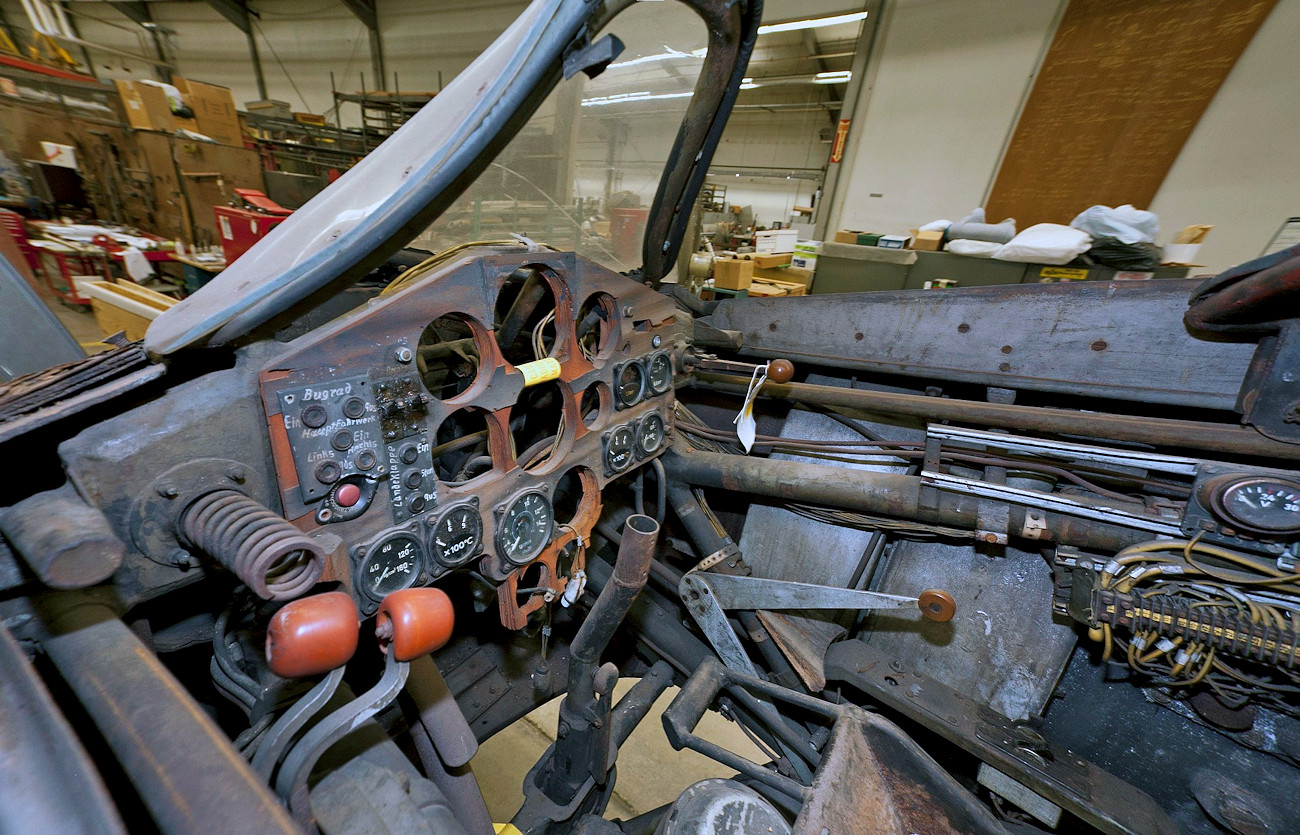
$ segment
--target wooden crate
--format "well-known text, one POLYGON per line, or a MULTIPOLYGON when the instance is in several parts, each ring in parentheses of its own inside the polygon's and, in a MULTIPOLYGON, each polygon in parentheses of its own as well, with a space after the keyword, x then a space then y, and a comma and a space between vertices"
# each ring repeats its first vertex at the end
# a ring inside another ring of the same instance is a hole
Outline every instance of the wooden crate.
POLYGON ((742 256, 745 260, 751 260, 757 269, 766 269, 784 267, 791 264, 793 255, 792 253, 749 253, 742 256))
POLYGON ((128 339, 134 341, 142 339, 151 322, 160 314, 175 304, 177 300, 151 290, 129 283, 114 283, 106 281, 89 281, 81 286, 91 298, 92 310, 103 335, 107 337, 123 331, 128 339))
POLYGON ((796 282, 788 282, 765 278, 755 278, 749 288, 749 295, 761 297, 786 296, 799 296, 806 295, 806 287, 796 282))

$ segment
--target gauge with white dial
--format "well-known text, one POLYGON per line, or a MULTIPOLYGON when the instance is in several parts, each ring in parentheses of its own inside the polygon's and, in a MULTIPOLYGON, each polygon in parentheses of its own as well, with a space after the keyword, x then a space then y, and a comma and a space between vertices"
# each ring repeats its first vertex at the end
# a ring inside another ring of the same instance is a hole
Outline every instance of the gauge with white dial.
POLYGON ((551 539, 554 523, 551 504, 545 495, 535 490, 523 494, 511 502, 507 509, 502 513, 495 539, 498 555, 513 564, 522 565, 534 559, 551 539))
POLYGON ((1268 533, 1300 533, 1300 484, 1281 479, 1266 477, 1251 477, 1230 480, 1220 485, 1212 494, 1211 504, 1224 521, 1247 530, 1268 533))
POLYGON ((408 588, 415 584, 423 568, 422 546, 417 538, 407 533, 400 533, 386 538, 367 553, 360 566, 358 573, 358 582, 362 592, 378 602, 392 592, 408 588))
POLYGON ((463 504, 450 509, 439 519, 434 527, 430 542, 430 546, 434 559, 443 566, 454 567, 464 564, 479 552, 482 533, 482 522, 476 508, 468 504, 463 504))

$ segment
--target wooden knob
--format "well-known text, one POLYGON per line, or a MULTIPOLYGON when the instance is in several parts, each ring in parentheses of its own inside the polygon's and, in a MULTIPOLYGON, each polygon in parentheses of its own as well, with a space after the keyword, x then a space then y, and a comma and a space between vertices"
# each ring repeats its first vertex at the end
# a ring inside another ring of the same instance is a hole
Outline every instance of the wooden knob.
POLYGON ((283 678, 296 678, 321 674, 345 664, 353 655, 358 644, 359 621, 357 609, 351 597, 344 592, 328 592, 293 601, 281 608, 272 618, 267 631, 265 654, 271 670, 283 678))
POLYGON ((918 599, 918 606, 924 617, 934 622, 946 622, 951 620, 956 612, 956 604, 954 599, 947 591, 931 589, 921 593, 918 599))
POLYGON ((442 590, 435 588, 413 588, 390 593, 381 603, 377 613, 376 634, 381 649, 386 653, 391 652, 396 660, 406 662, 433 652, 445 645, 451 637, 454 625, 454 611, 450 599, 442 590))
POLYGON ((768 380, 774 383, 781 384, 787 383, 793 378, 795 369, 793 363, 786 359, 777 359, 771 361, 768 365, 767 374, 768 380))

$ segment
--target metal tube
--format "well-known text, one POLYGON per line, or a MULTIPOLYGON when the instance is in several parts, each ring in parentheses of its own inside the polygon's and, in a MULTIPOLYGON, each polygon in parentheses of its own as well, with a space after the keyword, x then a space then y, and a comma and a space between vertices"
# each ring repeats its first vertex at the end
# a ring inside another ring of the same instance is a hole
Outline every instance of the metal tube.
MULTIPOLYGON (((761 395, 820 405, 848 407, 881 414, 904 415, 931 421, 951 420, 960 423, 1050 433, 1079 435, 1230 454, 1300 460, 1300 446, 1273 441, 1252 429, 1217 423, 1072 411, 1057 409, 968 401, 917 395, 801 383, 768 383, 763 384, 761 395)), ((695 385, 706 389, 745 395, 749 380, 735 376, 700 372, 695 376, 695 385)))
MULTIPOLYGON (((971 530, 978 529, 978 500, 971 496, 942 492, 936 493, 933 507, 922 505, 920 477, 803 463, 673 448, 664 460, 671 478, 689 484, 750 493, 784 500, 832 507, 971 530)), ((1057 513, 1044 512, 1040 539, 1087 548, 1116 550, 1151 538, 1147 532, 1071 517, 1057 513)), ((1017 537, 1025 528, 1025 507, 1010 505, 1008 533, 1017 537)))
POLYGON ((656 548, 660 526, 648 516, 634 515, 628 518, 624 526, 611 582, 604 587, 570 646, 571 659, 566 705, 573 711, 580 712, 592 696, 594 677, 600 655, 608 644, 640 590, 644 587, 656 548))
POLYGON ((215 724, 172 675, 106 605, 82 596, 49 599, 44 616, 51 633, 43 642, 47 654, 102 733, 158 827, 163 833, 260 832, 298 833, 296 825, 215 724))

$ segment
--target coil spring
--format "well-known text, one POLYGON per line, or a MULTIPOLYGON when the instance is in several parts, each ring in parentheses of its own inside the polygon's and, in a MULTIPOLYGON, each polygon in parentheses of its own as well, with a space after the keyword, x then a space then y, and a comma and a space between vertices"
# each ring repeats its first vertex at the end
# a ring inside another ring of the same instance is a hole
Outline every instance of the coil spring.
POLYGON ((1300 637, 1292 630, 1254 622, 1250 618, 1221 610, 1217 607, 1193 607, 1188 601, 1167 595, 1138 596, 1107 590, 1096 592, 1095 619, 1116 625, 1125 624, 1134 634, 1151 631, 1168 638, 1182 637, 1236 656, 1294 670, 1300 660, 1300 637))
POLYGON ((256 501, 232 490, 219 490, 200 497, 186 511, 181 521, 181 533, 188 542, 222 563, 264 600, 287 600, 302 594, 319 580, 324 568, 324 555, 320 546, 286 521, 256 501))

